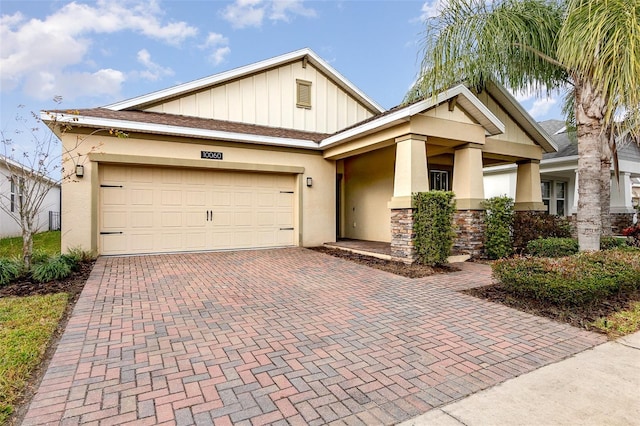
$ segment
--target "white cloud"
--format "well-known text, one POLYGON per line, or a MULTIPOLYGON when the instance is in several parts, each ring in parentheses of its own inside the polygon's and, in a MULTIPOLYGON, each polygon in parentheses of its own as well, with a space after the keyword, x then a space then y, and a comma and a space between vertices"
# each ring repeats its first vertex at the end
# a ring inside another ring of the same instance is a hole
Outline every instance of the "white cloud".
POLYGON ((422 6, 421 11, 421 15, 419 19, 422 23, 423 22, 428 19, 439 15, 441 9, 449 3, 449 0, 427 0, 422 6))
POLYGON ((209 33, 207 39, 204 44, 199 47, 202 49, 207 50, 211 50, 211 54, 209 55, 209 59, 212 64, 216 66, 223 62, 229 54, 230 54, 231 50, 228 46, 229 39, 220 34, 216 33, 209 33))
POLYGON ((558 100, 556 97, 547 97, 549 98, 537 99, 534 101, 532 106, 528 110, 528 112, 534 119, 539 120, 541 119, 557 104, 558 100))
POLYGON ((23 84, 25 92, 39 99, 46 99, 52 89, 67 99, 80 93, 93 94, 105 94, 124 82, 124 74, 117 70, 106 69, 89 72, 71 72, 69 68, 80 64, 91 67, 91 59, 87 57, 92 44, 91 36, 98 34, 109 34, 126 31, 131 31, 174 45, 196 35, 198 30, 184 22, 162 23, 162 11, 154 0, 100 0, 95 3, 85 4, 74 2, 68 3, 44 19, 28 19, 20 13, 0 16, 0 84, 3 91, 15 90, 23 84), (77 85, 66 84, 71 77, 79 79, 77 85), (94 85, 86 88, 78 85, 85 82, 94 85), (37 87, 38 82, 43 86, 37 87))
POLYGON ((223 10, 222 15, 234 28, 243 28, 252 26, 257 27, 261 26, 265 12, 265 6, 261 0, 236 0, 234 4, 229 5, 223 10))
POLYGON ((151 59, 151 54, 145 49, 143 49, 138 52, 137 57, 138 62, 145 66, 146 70, 140 72, 140 76, 145 79, 152 81, 156 81, 163 77, 168 76, 174 75, 174 71, 168 67, 163 67, 155 63, 151 59))
POLYGON ((34 98, 42 100, 51 99, 55 96, 61 95, 65 101, 72 100, 86 96, 89 97, 105 95, 115 95, 120 91, 122 84, 125 80, 125 76, 121 71, 110 69, 102 69, 92 73, 86 72, 77 72, 61 73, 57 74, 45 71, 36 72, 29 75, 24 84, 24 90, 26 94, 34 98))
POLYGON ((276 21, 280 20, 288 23, 290 19, 290 14, 299 15, 305 17, 316 17, 316 10, 309 8, 304 8, 302 0, 277 0, 272 2, 269 17, 269 19, 276 21))
POLYGON ((266 17, 273 21, 280 21, 289 22, 293 16, 316 17, 316 11, 303 5, 303 0, 236 0, 233 4, 228 5, 222 12, 223 18, 229 22, 235 28, 260 27, 266 17))

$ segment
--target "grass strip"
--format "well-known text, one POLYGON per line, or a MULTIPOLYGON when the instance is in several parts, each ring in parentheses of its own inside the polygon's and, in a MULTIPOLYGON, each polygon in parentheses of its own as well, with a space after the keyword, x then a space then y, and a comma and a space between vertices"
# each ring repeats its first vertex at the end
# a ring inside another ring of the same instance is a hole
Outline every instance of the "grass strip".
POLYGON ((49 343, 65 310, 68 299, 66 292, 46 295, 15 298, 0 298, 0 424, 4 424, 13 411, 14 405, 20 398, 33 370, 39 366, 49 343))

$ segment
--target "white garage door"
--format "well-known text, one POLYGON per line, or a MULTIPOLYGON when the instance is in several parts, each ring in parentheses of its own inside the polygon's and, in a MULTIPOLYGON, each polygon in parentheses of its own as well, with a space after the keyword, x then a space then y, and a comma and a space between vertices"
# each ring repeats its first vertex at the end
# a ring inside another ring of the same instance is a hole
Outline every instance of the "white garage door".
POLYGON ((100 169, 99 248, 101 254, 126 254, 289 246, 294 245, 294 175, 287 175, 130 166, 102 165, 100 169))

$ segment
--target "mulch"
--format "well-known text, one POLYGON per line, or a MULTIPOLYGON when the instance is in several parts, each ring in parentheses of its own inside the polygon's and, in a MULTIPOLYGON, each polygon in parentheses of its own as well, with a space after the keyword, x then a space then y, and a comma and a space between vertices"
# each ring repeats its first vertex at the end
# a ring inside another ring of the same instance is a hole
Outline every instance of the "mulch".
POLYGON ((439 274, 455 272, 461 270, 457 267, 452 265, 446 265, 433 267, 416 263, 412 264, 406 264, 401 262, 381 259, 374 257, 351 252, 345 250, 322 247, 314 247, 309 249, 316 251, 363 265, 409 278, 420 278, 430 276, 435 274, 439 274))
POLYGON ((619 294, 608 299, 586 306, 561 307, 545 301, 526 297, 520 295, 516 296, 506 290, 499 284, 494 284, 489 286, 474 288, 462 291, 463 293, 505 305, 515 309, 561 322, 577 327, 596 332, 603 333, 605 332, 591 325, 597 319, 608 316, 614 312, 631 308, 632 303, 640 301, 640 291, 632 293, 619 294))

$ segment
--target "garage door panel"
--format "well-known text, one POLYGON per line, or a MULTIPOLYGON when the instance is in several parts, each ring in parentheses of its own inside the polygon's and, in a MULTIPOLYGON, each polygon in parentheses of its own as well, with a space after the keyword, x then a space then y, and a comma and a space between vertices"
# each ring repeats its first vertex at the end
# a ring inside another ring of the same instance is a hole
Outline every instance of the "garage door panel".
MULTIPOLYGON (((130 195, 130 203, 133 205, 144 205, 153 206, 153 189, 132 189, 129 191, 130 195)), ((127 192, 126 191, 121 192, 127 192)))
POLYGON ((154 233, 146 233, 142 234, 138 233, 134 233, 133 235, 130 235, 130 249, 135 252, 148 252, 153 249, 154 245, 154 233))
POLYGON ((180 169, 161 169, 161 183, 165 184, 174 185, 182 185, 182 174, 184 172, 180 169))
POLYGON ((252 212, 247 211, 245 212, 235 212, 233 216, 233 224, 234 226, 243 227, 247 227, 252 226, 252 212))
POLYGON ((213 210, 213 214, 212 225, 214 227, 222 226, 223 227, 230 227, 233 223, 233 214, 228 211, 223 211, 213 210))
POLYGON ((293 245, 294 243, 294 230, 280 230, 276 235, 277 238, 276 243, 277 245, 284 246, 293 245))
POLYGON ((116 234, 109 234, 105 235, 100 236, 102 251, 103 254, 115 254, 126 253, 128 250, 127 243, 127 239, 124 235, 116 234))
POLYGON ((182 206, 183 201, 182 198, 182 192, 179 190, 161 190, 161 202, 162 206, 182 206))
POLYGON ((134 183, 146 183, 151 184, 154 180, 154 168, 149 168, 140 167, 138 168, 129 168, 129 175, 130 177, 129 182, 134 183))
POLYGON ((234 247, 240 248, 244 248, 255 247, 253 242, 255 231, 251 230, 241 231, 243 230, 238 230, 232 234, 232 243, 234 247))
POLYGON ((265 211, 267 212, 258 212, 257 215, 257 225, 260 226, 265 226, 274 227, 276 215, 275 212, 269 211, 265 211))
POLYGON ((212 231, 212 248, 217 249, 223 249, 232 248, 233 246, 232 233, 227 230, 223 231, 212 231))
POLYGON ((123 206, 127 204, 127 193, 120 188, 101 188, 101 195, 102 201, 105 206, 123 206))
POLYGON ((102 219, 103 227, 108 230, 119 229, 124 228, 128 226, 127 219, 128 213, 125 211, 108 211, 102 213, 102 219))
POLYGON ((185 248, 188 250, 203 250, 207 249, 206 235, 203 233, 185 233, 185 248))
POLYGON ((253 203, 253 192, 247 191, 238 191, 234 193, 234 202, 233 207, 251 207, 253 203))
POLYGON ((185 196, 185 200, 187 207, 202 207, 203 211, 206 204, 206 193, 203 189, 202 191, 186 191, 185 196))
POLYGON ((232 193, 228 192, 224 192, 219 190, 212 190, 212 205, 218 207, 231 207, 232 203, 232 193))
POLYGON ((193 212, 189 212, 183 213, 186 221, 185 226, 190 227, 198 227, 203 228, 206 224, 207 215, 204 210, 201 212, 197 211, 193 212))
POLYGON ((257 203, 258 207, 272 207, 276 205, 276 194, 273 192, 259 192, 258 194, 257 203))
POLYGON ((160 213, 161 219, 161 225, 163 228, 170 227, 182 227, 183 223, 182 222, 182 213, 180 212, 169 211, 165 211, 160 213))
POLYGON ((164 251, 178 251, 183 249, 182 244, 182 240, 183 234, 180 232, 160 232, 160 248, 164 251))
POLYGON ((130 222, 131 228, 137 229, 142 228, 152 228, 154 224, 153 212, 145 211, 134 211, 130 213, 131 222, 130 222))
POLYGON ((145 167, 116 166, 105 165, 100 167, 100 184, 117 185, 117 187, 102 187, 100 193, 99 232, 123 232, 119 234, 100 235, 99 241, 101 254, 128 254, 196 250, 230 249, 295 245, 294 232, 279 229, 294 227, 294 176, 287 175, 145 167))

